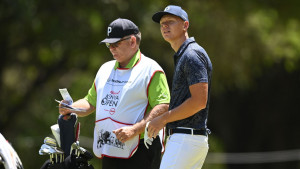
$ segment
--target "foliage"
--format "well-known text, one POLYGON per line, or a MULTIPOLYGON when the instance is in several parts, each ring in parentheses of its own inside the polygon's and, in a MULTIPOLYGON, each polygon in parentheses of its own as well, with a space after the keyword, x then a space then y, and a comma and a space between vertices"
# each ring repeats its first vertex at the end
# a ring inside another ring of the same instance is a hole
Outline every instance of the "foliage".
MULTIPOLYGON (((67 88, 75 100, 84 97, 91 86, 95 75, 100 65, 112 58, 105 45, 98 45, 99 41, 105 38, 107 25, 113 20, 119 17, 127 18, 135 22, 141 30, 143 39, 141 49, 144 54, 155 59, 164 68, 170 85, 173 71, 172 49, 161 37, 158 24, 152 22, 151 18, 153 14, 170 3, 180 5, 188 12, 190 21, 189 35, 194 37, 199 44, 205 48, 212 60, 214 66, 211 107, 209 125, 216 133, 212 138, 212 142, 218 144, 219 140, 224 140, 223 145, 212 145, 211 151, 233 150, 229 140, 226 136, 238 135, 229 123, 243 119, 243 105, 249 105, 248 112, 267 111, 271 104, 259 104, 253 100, 264 92, 261 86, 277 93, 282 105, 289 107, 289 112, 294 112, 293 116, 300 117, 295 113, 298 105, 291 105, 288 99, 299 99, 297 91, 297 85, 292 85, 290 90, 294 90, 286 100, 281 100, 280 96, 285 96, 285 89, 277 86, 285 85, 285 80, 292 83, 299 82, 300 62, 300 22, 299 1, 292 0, 282 1, 240 1, 236 0, 222 1, 211 0, 185 1, 134 0, 124 1, 120 0, 70 1, 57 1, 17 0, 13 1, 3 0, 0 4, 0 48, 1 52, 0 73, 0 104, 0 132, 13 144, 26 168, 39 168, 45 159, 37 154, 44 138, 51 134, 50 127, 55 123, 58 116, 55 99, 60 99, 58 88, 67 88), (219 118, 224 113, 230 117, 226 123, 219 118), (281 74, 283 79, 276 79, 275 73, 281 74), (254 104, 259 105, 261 109, 251 109, 254 104), (31 159, 37 159, 34 164, 31 159), (273 84, 264 79, 269 79, 273 84)), ((82 123, 82 135, 92 137, 95 116, 91 116, 80 119, 82 123)), ((249 150, 260 151, 259 143, 246 148, 249 150)), ((249 116, 251 120, 258 120, 259 115, 249 116)), ((276 115, 279 123, 281 115, 275 110, 276 115)), ((93 165, 100 165, 96 159, 93 165)), ((274 144, 272 148, 275 149, 278 144, 274 144)), ((231 141, 236 144, 240 140, 231 141)), ((265 99, 270 98, 268 94, 265 99)), ((284 122, 289 123, 290 119, 284 122)))

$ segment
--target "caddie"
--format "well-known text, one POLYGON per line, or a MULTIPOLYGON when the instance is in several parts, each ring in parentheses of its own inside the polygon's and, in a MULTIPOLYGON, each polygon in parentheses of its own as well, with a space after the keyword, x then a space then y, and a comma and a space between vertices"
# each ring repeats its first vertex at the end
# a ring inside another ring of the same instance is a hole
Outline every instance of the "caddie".
MULTIPOLYGON (((105 169, 158 169, 161 161, 162 141, 162 137, 155 137, 148 150, 143 143, 143 133, 147 122, 167 111, 170 98, 169 89, 164 71, 154 60, 142 54, 140 50, 141 34, 138 27, 131 21, 127 19, 118 18, 109 24, 107 31, 107 37, 99 43, 107 45, 114 59, 103 64, 100 68, 88 93, 84 98, 74 102, 71 106, 85 110, 85 112, 76 112, 79 117, 86 116, 96 111, 93 149, 94 153, 98 158, 102 158, 102 168, 105 169)), ((62 108, 59 109, 60 114, 66 115, 72 111, 62 108)))

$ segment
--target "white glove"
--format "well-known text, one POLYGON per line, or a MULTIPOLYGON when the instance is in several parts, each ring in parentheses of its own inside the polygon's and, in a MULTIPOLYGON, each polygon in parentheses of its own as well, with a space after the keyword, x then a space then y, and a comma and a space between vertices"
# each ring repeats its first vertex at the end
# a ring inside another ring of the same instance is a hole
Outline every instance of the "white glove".
POLYGON ((147 149, 149 149, 148 144, 151 145, 152 145, 153 139, 154 138, 149 138, 148 135, 148 126, 150 122, 151 121, 147 122, 145 129, 144 136, 144 143, 147 149))

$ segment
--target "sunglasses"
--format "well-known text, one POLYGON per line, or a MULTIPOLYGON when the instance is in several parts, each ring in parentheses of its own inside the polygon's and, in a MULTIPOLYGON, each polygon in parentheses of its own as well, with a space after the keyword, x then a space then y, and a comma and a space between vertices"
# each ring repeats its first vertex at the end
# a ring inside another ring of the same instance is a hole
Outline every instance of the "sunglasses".
POLYGON ((117 48, 119 45, 119 43, 125 40, 127 40, 131 38, 132 37, 128 37, 123 39, 122 39, 114 43, 105 43, 107 47, 107 48, 114 47, 112 48, 117 48))

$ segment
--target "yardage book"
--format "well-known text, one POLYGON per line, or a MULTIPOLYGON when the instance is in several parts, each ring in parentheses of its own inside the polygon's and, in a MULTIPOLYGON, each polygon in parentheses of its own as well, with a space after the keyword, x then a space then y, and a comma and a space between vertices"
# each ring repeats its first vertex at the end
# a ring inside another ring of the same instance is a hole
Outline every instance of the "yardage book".
POLYGON ((66 88, 62 88, 64 89, 59 89, 59 91, 63 99, 64 100, 68 102, 66 103, 65 103, 56 99, 54 100, 57 102, 61 104, 61 108, 63 108, 71 110, 75 112, 85 112, 85 110, 84 109, 76 108, 72 107, 71 105, 73 102, 73 100, 68 91, 66 88))

